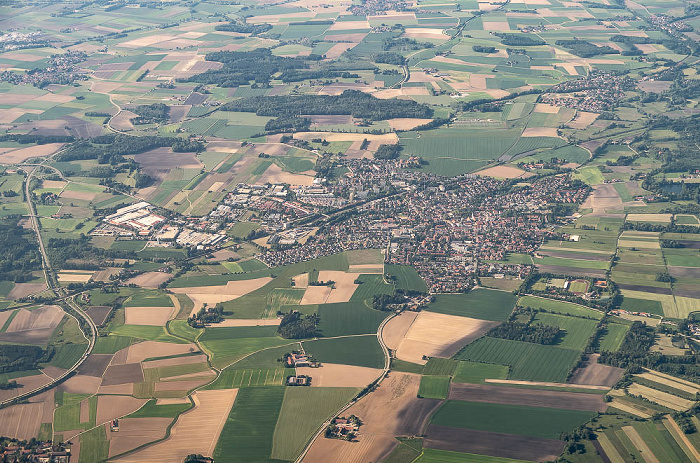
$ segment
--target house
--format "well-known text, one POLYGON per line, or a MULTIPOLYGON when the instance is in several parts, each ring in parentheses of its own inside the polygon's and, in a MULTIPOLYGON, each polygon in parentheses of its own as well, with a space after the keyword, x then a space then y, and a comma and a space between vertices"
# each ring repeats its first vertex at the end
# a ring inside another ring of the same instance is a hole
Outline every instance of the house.
POLYGON ((311 381, 311 377, 304 375, 298 375, 296 376, 289 376, 287 379, 287 385, 290 386, 309 386, 311 381))

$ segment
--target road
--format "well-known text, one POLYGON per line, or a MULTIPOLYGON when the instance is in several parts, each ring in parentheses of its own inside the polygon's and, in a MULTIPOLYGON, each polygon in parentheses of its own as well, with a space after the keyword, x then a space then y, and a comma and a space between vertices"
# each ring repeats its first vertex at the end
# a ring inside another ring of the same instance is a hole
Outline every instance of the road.
POLYGON ((25 185, 26 200, 29 212, 30 223, 36 235, 42 259, 42 265, 48 287, 56 294, 57 300, 62 300, 69 309, 59 303, 59 305, 67 315, 73 317, 79 324, 84 335, 89 343, 85 352, 81 357, 72 367, 50 382, 44 385, 10 399, 0 402, 0 408, 22 401, 51 389, 66 379, 75 372, 90 355, 94 347, 97 336, 97 328, 90 318, 75 302, 72 297, 67 296, 64 288, 60 287, 55 279, 40 231, 38 219, 35 206, 31 198, 30 184, 33 175, 52 157, 48 157, 41 163, 34 166, 27 174, 25 185), (89 326, 90 336, 85 335, 84 326, 89 326))

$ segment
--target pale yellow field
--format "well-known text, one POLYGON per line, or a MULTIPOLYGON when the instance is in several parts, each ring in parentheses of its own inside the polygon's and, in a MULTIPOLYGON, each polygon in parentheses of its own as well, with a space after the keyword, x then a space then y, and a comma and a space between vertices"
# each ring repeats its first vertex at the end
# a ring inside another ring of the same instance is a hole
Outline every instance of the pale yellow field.
POLYGON ((54 153, 60 149, 63 145, 62 143, 48 143, 50 144, 39 145, 18 149, 1 154, 0 155, 0 163, 13 164, 22 162, 33 157, 43 157, 54 153))
POLYGON ((93 273, 86 274, 72 273, 60 272, 57 277, 59 282, 69 282, 67 283, 73 282, 86 283, 92 279, 93 273))
POLYGON ((529 127, 524 130, 521 137, 551 137, 560 138, 557 132, 557 128, 551 127, 529 127))
POLYGON ((525 175, 527 172, 523 170, 516 167, 510 166, 502 165, 500 166, 491 167, 477 172, 476 171, 475 175, 486 176, 497 178, 518 178, 525 175))
POLYGON ((173 293, 186 294, 195 304, 191 314, 196 314, 203 305, 205 303, 209 305, 215 305, 216 303, 230 301, 246 294, 260 288, 270 282, 273 278, 267 277, 248 280, 230 281, 225 285, 213 286, 207 286, 180 288, 172 288, 173 293))
POLYGON ((642 378, 662 384, 693 394, 700 392, 700 385, 695 384, 669 375, 651 370, 647 370, 647 372, 637 375, 642 378))
POLYGON ((320 368, 302 367, 295 368, 298 375, 307 375, 312 377, 311 387, 354 387, 363 388, 375 380, 381 375, 383 370, 379 369, 355 366, 323 363, 320 368))
POLYGON ((671 223, 672 214, 665 214, 659 213, 657 214, 627 214, 627 220, 630 221, 652 222, 667 223, 671 223))
POLYGON ((415 363, 425 364, 428 360, 423 360, 423 356, 451 356, 472 338, 478 337, 497 323, 488 321, 423 311, 416 318, 397 349, 396 355, 399 359, 415 363))
POLYGON ((338 271, 320 271, 318 277, 319 281, 327 281, 331 280, 335 282, 326 300, 326 303, 348 302, 359 285, 353 282, 359 277, 360 273, 354 273, 338 271))
POLYGON ((377 141, 383 144, 396 144, 398 141, 398 137, 395 133, 381 134, 345 133, 312 132, 311 132, 298 132, 293 135, 295 139, 311 140, 315 138, 319 138, 324 139, 330 142, 335 141, 361 141, 365 139, 369 141, 377 141))
POLYGON ((174 307, 127 307, 125 310, 125 324, 132 325, 164 326, 174 313, 174 307))
POLYGON ((282 320, 278 318, 272 319, 226 319, 223 321, 214 325, 216 327, 233 327, 256 326, 278 326, 282 320))
POLYGON ((285 172, 277 165, 273 163, 266 170, 256 183, 261 184, 270 183, 274 184, 279 183, 287 183, 291 185, 295 185, 308 186, 312 185, 315 178, 313 175, 298 173, 285 172))
POLYGON ((560 111, 560 107, 548 104, 541 103, 537 103, 535 107, 534 112, 544 113, 551 114, 556 114, 560 111))
POLYGON ((432 119, 405 118, 396 118, 387 120, 391 128, 398 130, 411 130, 419 126, 424 125, 432 121, 432 119))
POLYGON ((297 288, 306 288, 308 285, 308 277, 309 277, 308 273, 304 273, 296 276, 291 279, 294 281, 294 287, 297 288))
POLYGON ((639 434, 635 428, 631 426, 623 426, 622 429, 632 443, 641 454, 647 463, 660 463, 659 461, 643 439, 639 434))
POLYGON ((629 394, 640 395, 649 400, 658 404, 677 411, 685 410, 691 407, 695 402, 664 392, 641 385, 641 384, 634 383, 628 387, 629 394))

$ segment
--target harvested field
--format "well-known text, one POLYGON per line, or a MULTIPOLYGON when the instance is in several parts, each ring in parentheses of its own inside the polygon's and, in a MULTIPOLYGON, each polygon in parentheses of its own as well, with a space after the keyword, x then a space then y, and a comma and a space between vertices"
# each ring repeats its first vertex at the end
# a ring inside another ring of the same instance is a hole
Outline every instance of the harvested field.
MULTIPOLYGON (((148 400, 142 399, 138 399, 128 396, 98 396, 96 422, 98 425, 132 413, 140 408, 148 400)), ((89 421, 81 418, 81 422, 89 421)))
POLYGON ((647 463, 660 463, 652 451, 648 446, 644 440, 633 426, 625 426, 621 429, 627 436, 636 449, 640 452, 647 463))
POLYGON ((64 381, 59 387, 60 391, 76 394, 95 394, 99 389, 102 378, 82 375, 75 375, 64 381))
POLYGON ((617 383, 624 373, 623 369, 610 366, 598 363, 599 354, 591 354, 583 366, 576 370, 569 381, 574 384, 596 385, 612 387, 616 383, 617 383))
POLYGON ((96 377, 102 377, 109 364, 112 359, 112 354, 91 354, 79 368, 77 372, 81 375, 96 377))
POLYGON ((487 384, 481 385, 476 384, 456 383, 450 387, 449 399, 466 401, 543 407, 590 411, 605 411, 606 407, 602 394, 579 393, 529 389, 505 386, 499 386, 487 384))
POLYGON ((361 274, 384 274, 384 264, 354 264, 349 266, 348 271, 361 274))
POLYGON ((564 383, 540 381, 513 380, 493 378, 493 379, 488 378, 483 381, 489 383, 505 384, 529 386, 542 387, 550 387, 571 388, 597 390, 609 390, 610 388, 606 386, 588 385, 582 385, 578 384, 574 385, 568 383, 564 383))
POLYGON ((90 201, 94 200, 97 194, 96 192, 83 192, 67 190, 68 191, 63 191, 60 195, 61 198, 68 199, 74 199, 86 201, 90 201))
POLYGON ((477 172, 476 171, 475 175, 484 176, 488 176, 496 178, 504 178, 508 179, 515 178, 519 178, 525 176, 529 173, 516 167, 502 165, 502 166, 491 167, 477 172))
POLYGON ((300 139, 309 141, 315 138, 321 138, 330 142, 337 141, 362 141, 366 139, 370 142, 375 142, 383 144, 394 144, 398 143, 398 137, 395 133, 383 134, 379 135, 358 133, 341 133, 335 132, 331 133, 327 132, 298 132, 294 133, 294 139, 300 139))
POLYGON ((7 297, 9 299, 14 300, 34 294, 42 291, 46 289, 46 283, 16 283, 13 288, 10 292, 7 297))
POLYGON ((64 312, 57 306, 47 306, 49 305, 30 311, 21 308, 5 332, 9 333, 23 331, 46 329, 54 329, 64 316, 64 312))
POLYGON ((154 341, 145 341, 140 343, 129 346, 125 363, 138 363, 148 358, 161 357, 185 354, 199 350, 195 344, 177 344, 154 341))
POLYGON ((332 288, 328 286, 308 286, 300 302, 300 305, 306 305, 321 304, 325 303, 328 298, 331 292, 332 288))
POLYGON ((130 383, 136 383, 144 381, 144 377, 140 363, 128 363, 120 365, 113 365, 108 367, 103 377, 102 384, 104 386, 116 385, 130 383))
POLYGON ((110 276, 116 275, 122 270, 118 268, 111 267, 99 271, 94 274, 93 279, 94 281, 103 282, 110 282, 110 276))
POLYGON ((272 319, 226 319, 221 322, 212 326, 217 328, 230 327, 260 326, 278 326, 282 320, 279 318, 272 319))
POLYGON ((651 370, 648 370, 644 373, 637 375, 642 378, 672 387, 679 390, 693 394, 700 392, 700 385, 662 373, 651 370))
POLYGON ((395 130, 404 131, 411 130, 422 125, 424 125, 432 121, 432 119, 405 118, 404 118, 396 118, 387 120, 391 128, 395 130))
POLYGON ((127 395, 133 395, 134 386, 132 383, 117 385, 107 386, 100 386, 98 390, 99 395, 100 394, 127 395))
MULTIPOLYGON (((13 379, 18 382, 19 387, 14 389, 0 390, 0 400, 4 400, 12 398, 22 393, 31 391, 32 390, 50 382, 50 378, 42 374, 26 376, 15 378, 13 379)), ((1 432, 0 435, 4 435, 1 432)))
POLYGON ((294 287, 297 288, 306 288, 308 285, 308 277, 309 277, 308 273, 304 273, 293 277, 292 279, 294 283, 294 287))
POLYGON ((160 272, 147 272, 130 279, 125 282, 127 284, 134 284, 141 287, 148 288, 157 288, 163 283, 167 281, 173 276, 168 273, 160 272))
POLYGON ((308 463, 326 463, 330 461, 343 461, 349 463, 363 463, 380 460, 391 452, 397 443, 393 436, 404 435, 419 435, 428 417, 441 402, 435 399, 417 399, 420 375, 392 372, 379 386, 376 390, 349 408, 344 414, 348 415, 353 414, 362 418, 363 422, 362 431, 356 442, 319 438, 313 443, 307 455, 302 461, 308 463))
POLYGON ((109 453, 110 458, 145 444, 165 437, 167 427, 171 422, 172 418, 125 418, 119 420, 119 432, 113 432, 107 427, 107 437, 110 442, 109 453))
POLYGON ((622 210, 622 201, 619 194, 615 189, 613 184, 599 184, 592 186, 593 190, 583 203, 581 208, 589 208, 594 210, 589 216, 606 216, 606 209, 615 210, 622 210))
POLYGON ((658 223, 670 223, 672 218, 673 214, 666 214, 658 213, 656 214, 627 214, 627 221, 653 222, 658 223))
POLYGON ((233 281, 229 281, 226 285, 177 288, 170 288, 173 293, 185 294, 195 303, 191 313, 194 314, 206 303, 210 305, 215 305, 216 303, 229 301, 237 298, 262 287, 272 281, 271 277, 260 278, 247 280, 233 281))
POLYGON ((627 389, 630 394, 639 395, 653 402, 676 411, 686 410, 693 406, 694 402, 677 396, 641 385, 642 384, 632 383, 627 389))
POLYGON ((576 115, 572 121, 568 123, 569 127, 582 130, 586 128, 594 122, 598 118, 599 114, 595 113, 582 111, 577 111, 576 115))
POLYGON ((561 107, 548 104, 538 103, 535 107, 534 112, 540 113, 551 114, 558 114, 560 110, 560 108, 561 107))
POLYGON ((43 403, 29 403, 11 406, 0 410, 0 436, 12 437, 20 439, 28 440, 38 435, 42 419, 44 406, 43 403))
POLYGON ((557 128, 543 127, 528 127, 522 132, 522 137, 545 137, 560 138, 557 132, 557 128))
POLYGON ((395 351, 403 340, 406 334, 418 315, 418 312, 407 312, 405 311, 393 318, 384 325, 382 332, 382 338, 388 349, 394 350, 395 351))
POLYGON ((334 59, 340 56, 346 51, 353 48, 358 43, 338 43, 334 45, 325 53, 326 59, 334 59))
POLYGON ((142 449, 129 455, 117 459, 114 461, 140 463, 144 461, 182 461, 188 454, 197 453, 205 455, 212 455, 217 441, 236 397, 238 389, 218 390, 198 391, 192 395, 195 404, 194 408, 180 416, 171 431, 170 437, 164 441, 142 449))
POLYGON ((354 282, 361 274, 338 271, 320 271, 318 277, 318 281, 334 281, 335 283, 332 287, 331 291, 326 300, 325 303, 331 303, 348 302, 359 285, 354 282))
POLYGON ((398 347, 396 354, 399 359, 415 363, 425 364, 428 360, 423 360, 423 356, 451 357, 461 348, 473 340, 481 336, 491 328, 500 323, 464 317, 441 314, 433 312, 421 312, 416 318, 398 347))
POLYGON ((356 366, 324 363, 320 368, 302 367, 296 368, 296 373, 300 375, 307 375, 312 377, 311 387, 352 387, 363 388, 378 378, 383 371, 379 369, 356 366))
POLYGON ((563 448, 564 442, 559 440, 529 437, 468 429, 464 429, 430 425, 425 434, 424 447, 445 450, 492 456, 504 458, 525 459, 532 461, 551 461, 557 459, 563 448))
POLYGON ((10 164, 14 164, 23 162, 30 158, 47 156, 52 154, 59 150, 64 145, 61 143, 48 143, 50 144, 39 145, 22 148, 0 154, 0 163, 10 164))
POLYGON ((256 183, 260 184, 271 183, 275 184, 280 183, 287 183, 291 185, 304 186, 312 186, 315 178, 313 175, 309 175, 297 173, 285 172, 279 165, 272 163, 257 181, 256 183))
POLYGON ((112 307, 108 306, 92 306, 87 309, 87 313, 96 325, 99 326, 103 324, 112 310, 112 307))
POLYGON ((125 310, 125 324, 132 325, 165 326, 167 322, 174 314, 174 307, 127 307, 125 310))

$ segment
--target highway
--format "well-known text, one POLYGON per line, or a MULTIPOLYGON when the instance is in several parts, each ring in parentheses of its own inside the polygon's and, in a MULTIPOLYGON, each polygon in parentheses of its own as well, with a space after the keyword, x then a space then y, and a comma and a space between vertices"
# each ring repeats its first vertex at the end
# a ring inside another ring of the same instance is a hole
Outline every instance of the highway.
POLYGON ((51 389, 66 379, 78 369, 91 353, 94 347, 97 336, 97 328, 90 318, 75 302, 72 297, 67 296, 65 289, 59 286, 53 272, 40 231, 39 222, 35 206, 31 198, 30 184, 32 178, 38 170, 51 158, 48 158, 40 164, 33 165, 31 170, 27 171, 25 182, 25 195, 29 213, 30 224, 36 235, 42 259, 42 265, 48 287, 56 294, 56 302, 62 301, 58 304, 67 315, 73 317, 78 323, 88 342, 88 346, 85 352, 77 362, 68 370, 45 385, 23 393, 15 397, 0 402, 0 408, 22 401, 51 389), (85 332, 84 326, 88 326, 90 333, 88 337, 85 332))

